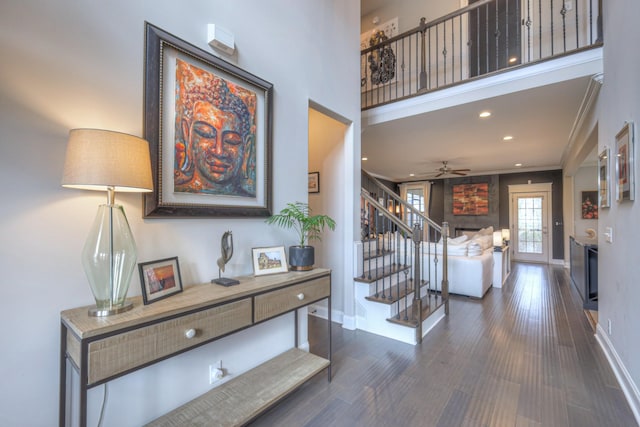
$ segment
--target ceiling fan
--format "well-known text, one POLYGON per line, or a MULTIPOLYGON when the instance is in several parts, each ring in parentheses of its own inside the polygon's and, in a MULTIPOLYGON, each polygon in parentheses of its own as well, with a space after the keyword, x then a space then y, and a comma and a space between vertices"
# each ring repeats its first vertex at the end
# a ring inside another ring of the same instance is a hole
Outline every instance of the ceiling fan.
POLYGON ((447 161, 443 161, 443 166, 437 169, 438 173, 433 177, 436 178, 442 176, 442 175, 453 174, 461 176, 466 176, 470 169, 453 169, 448 166, 448 162, 447 161))

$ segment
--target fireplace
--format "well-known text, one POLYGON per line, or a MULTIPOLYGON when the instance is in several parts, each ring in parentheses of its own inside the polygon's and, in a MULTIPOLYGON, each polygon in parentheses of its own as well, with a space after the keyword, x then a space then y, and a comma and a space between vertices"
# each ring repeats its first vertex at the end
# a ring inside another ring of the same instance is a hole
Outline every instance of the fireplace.
POLYGON ((454 237, 456 237, 460 236, 465 232, 476 232, 480 230, 482 228, 474 227, 455 227, 454 230, 454 237))

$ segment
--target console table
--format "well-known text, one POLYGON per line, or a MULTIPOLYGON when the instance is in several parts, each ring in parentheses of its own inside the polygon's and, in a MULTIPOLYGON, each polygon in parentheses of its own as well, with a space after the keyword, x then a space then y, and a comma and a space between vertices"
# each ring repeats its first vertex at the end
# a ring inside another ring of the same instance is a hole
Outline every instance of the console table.
POLYGON ((493 287, 501 288, 505 282, 511 271, 511 260, 510 247, 507 245, 499 248, 499 250, 494 250, 494 258, 493 281, 493 287))
POLYGON ((151 425, 180 425, 179 421, 191 416, 208 420, 207 425, 242 425, 253 419, 322 370, 327 369, 329 381, 331 376, 331 270, 318 268, 305 272, 291 272, 275 275, 238 277, 239 285, 229 287, 207 284, 186 287, 183 292, 149 305, 143 305, 141 297, 130 298, 134 305, 132 310, 116 315, 98 318, 89 316, 87 306, 61 312, 60 386, 59 426, 65 426, 67 398, 66 376, 68 361, 78 373, 80 379, 79 418, 81 427, 85 427, 87 419, 87 393, 89 389, 142 368, 289 312, 295 312, 295 347, 251 370, 238 376, 156 420, 151 425), (324 358, 298 350, 298 309, 324 299, 328 300, 328 356, 324 358), (221 405, 228 405, 228 410, 221 410, 221 405), (262 399, 250 399, 260 394, 262 399), (239 410, 237 402, 243 402, 239 410))

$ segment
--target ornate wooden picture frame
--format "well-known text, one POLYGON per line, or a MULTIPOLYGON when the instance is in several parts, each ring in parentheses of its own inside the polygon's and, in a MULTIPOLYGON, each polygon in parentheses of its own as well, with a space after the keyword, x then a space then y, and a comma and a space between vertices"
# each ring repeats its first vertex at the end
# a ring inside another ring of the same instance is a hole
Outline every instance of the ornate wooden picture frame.
POLYGON ((144 196, 144 217, 258 217, 271 215, 272 195, 272 103, 273 85, 146 22, 145 27, 145 83, 144 136, 150 144, 154 191, 144 196))

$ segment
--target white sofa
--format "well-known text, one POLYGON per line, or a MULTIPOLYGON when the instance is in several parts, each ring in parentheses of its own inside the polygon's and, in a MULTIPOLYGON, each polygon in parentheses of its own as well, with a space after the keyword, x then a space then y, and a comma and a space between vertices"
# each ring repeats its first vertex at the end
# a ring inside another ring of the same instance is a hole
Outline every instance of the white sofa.
MULTIPOLYGON (((478 232, 471 236, 461 236, 457 238, 448 240, 448 269, 449 293, 478 298, 482 298, 492 285, 494 261, 493 252, 492 226, 478 232)), ((430 288, 441 291, 442 273, 442 243, 431 243, 431 251, 423 250, 423 278, 429 276, 430 288), (437 264, 433 262, 435 257, 439 260, 437 264)))
MULTIPOLYGON (((493 248, 482 251, 481 255, 473 256, 448 255, 448 269, 449 292, 453 294, 464 295, 476 298, 482 298, 492 285, 494 260, 493 255, 493 248)), ((430 282, 437 290, 441 291, 442 271, 442 260, 435 266, 431 263, 430 282)), ((424 261, 432 261, 435 255, 424 255, 424 261)))

